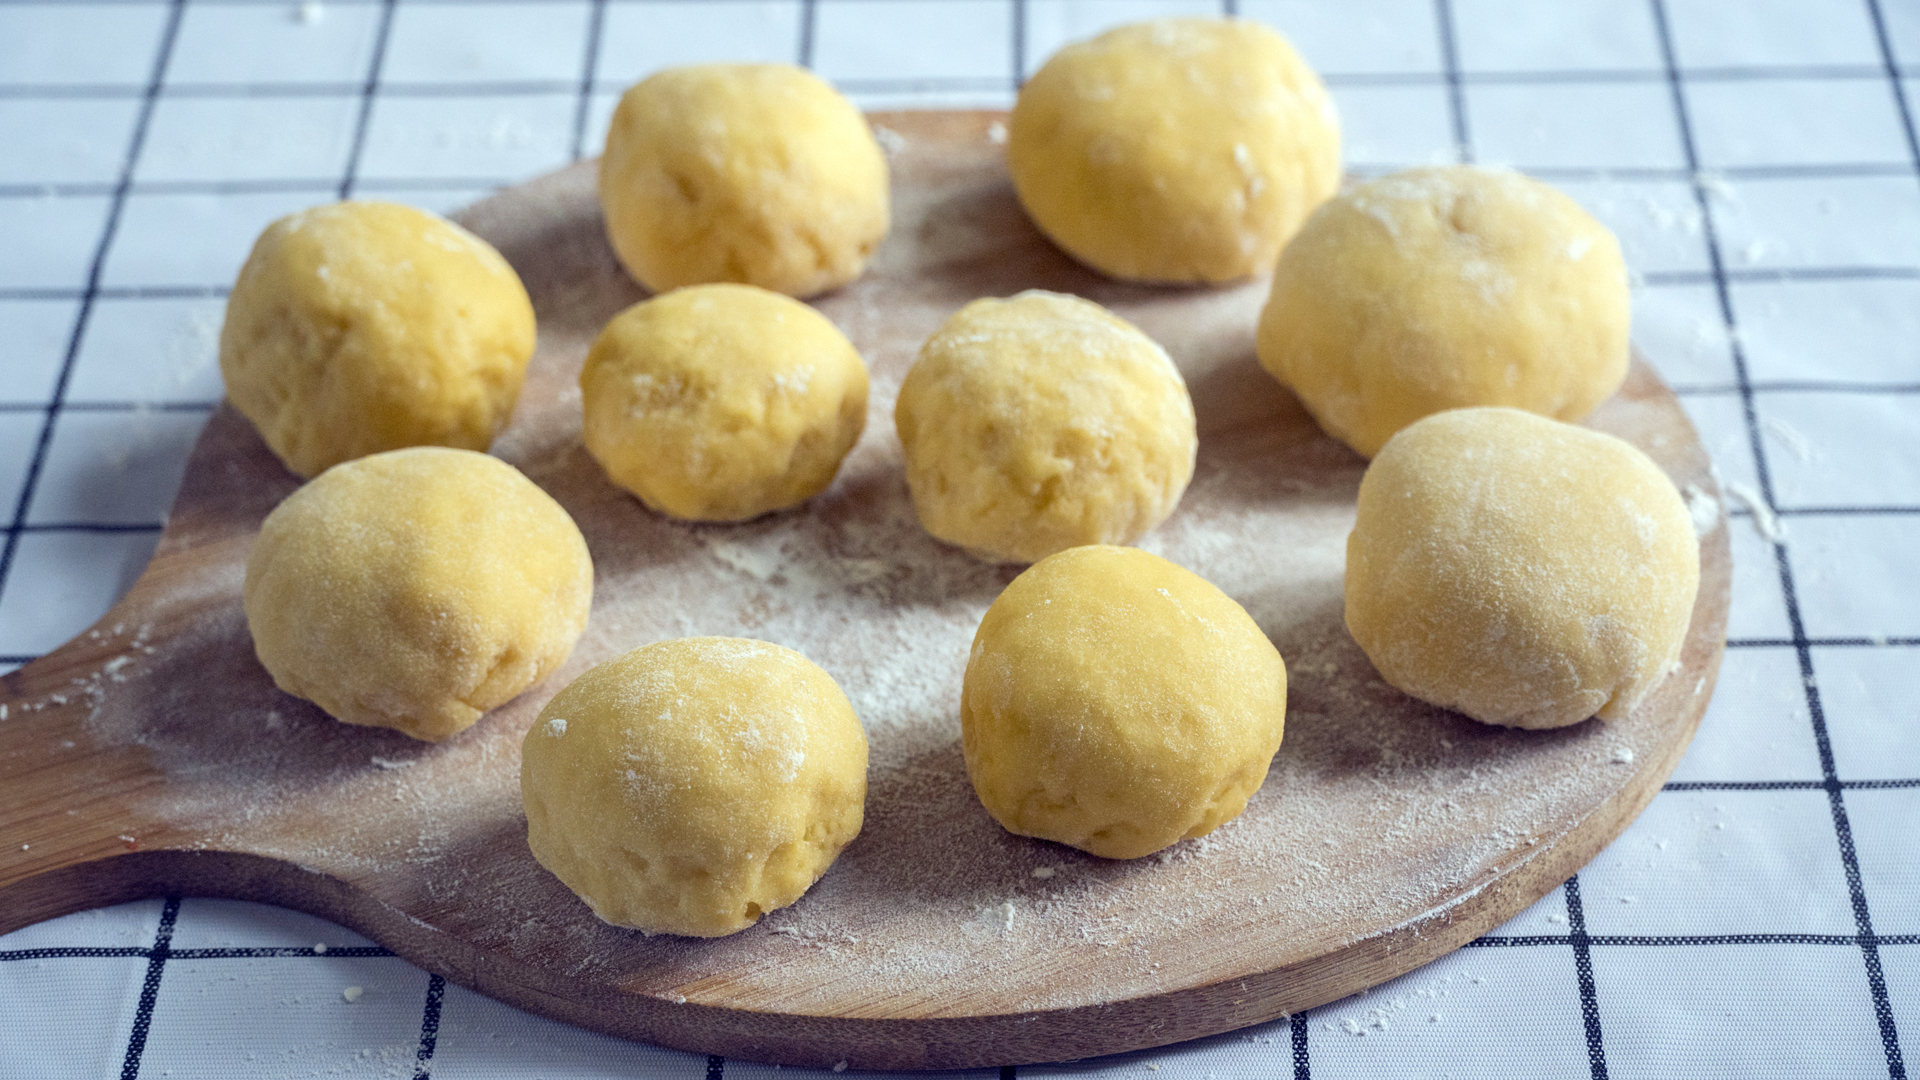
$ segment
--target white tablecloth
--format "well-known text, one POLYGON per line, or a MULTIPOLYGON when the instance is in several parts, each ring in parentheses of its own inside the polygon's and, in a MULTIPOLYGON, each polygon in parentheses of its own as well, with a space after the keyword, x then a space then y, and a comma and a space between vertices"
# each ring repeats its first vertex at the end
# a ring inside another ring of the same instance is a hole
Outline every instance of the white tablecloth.
MULTIPOLYGON (((1909 0, 1620 0, 1224 0, 433 0, 0 2, 0 657, 10 669, 80 633, 140 574, 196 434, 222 392, 214 352, 225 291, 256 232, 278 214, 345 195, 378 196, 445 210, 594 152, 619 90, 660 66, 715 59, 806 62, 866 108, 1000 106, 1055 47, 1114 23, 1173 13, 1235 14, 1279 26, 1326 77, 1341 110, 1353 172, 1459 159, 1514 165, 1569 190, 1618 233, 1635 274, 1635 340, 1680 394, 1735 499, 1732 634, 1719 689, 1688 757, 1646 813, 1575 878, 1487 939, 1366 994, 1242 1032, 1113 1059, 1017 1069, 1018 1074, 1206 1076, 1903 1076, 1920 1043, 1920 655, 1920 6, 1909 0)), ((624 1043, 518 1012, 433 977, 345 930, 297 913, 231 901, 155 899, 48 921, 0 938, 0 1076, 770 1076, 773 1068, 624 1043)))

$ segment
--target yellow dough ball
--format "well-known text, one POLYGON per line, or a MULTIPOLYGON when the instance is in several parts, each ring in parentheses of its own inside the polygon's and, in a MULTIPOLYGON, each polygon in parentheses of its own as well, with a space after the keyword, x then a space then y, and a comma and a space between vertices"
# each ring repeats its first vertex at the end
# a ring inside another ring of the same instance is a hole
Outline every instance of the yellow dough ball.
POLYGON ((228 398, 291 471, 307 479, 338 463, 374 453, 418 444, 486 450, 513 410, 535 342, 535 313, 521 280, 494 248, 459 226, 420 209, 380 202, 343 202, 304 210, 273 222, 256 241, 229 298, 220 341, 220 363, 228 398))
POLYGON ((591 669, 552 698, 523 742, 521 784, 534 856, 608 923, 650 931, 711 938, 734 933, 798 899, 828 868, 863 825, 868 750, 862 728, 834 679, 795 651, 753 640, 706 637, 657 642, 591 669))
POLYGON ((1121 27, 1059 51, 1021 89, 1008 126, 1007 162, 1020 200, 1040 229, 1074 258, 1103 273, 1124 279, 1161 282, 1221 282, 1265 271, 1311 210, 1336 191, 1340 177, 1338 122, 1331 100, 1317 77, 1279 34, 1254 22, 1180 18, 1121 27))
POLYGON ((1192 475, 1197 447, 1194 413, 1185 384, 1165 350, 1128 323, 1084 299, 1035 290, 1004 300, 978 299, 955 314, 926 342, 903 384, 894 410, 912 497, 921 523, 932 535, 990 560, 1033 561, 1076 544, 1130 543, 1170 515, 1192 475))
POLYGON ((1357 521, 1347 544, 1346 625, 1386 681, 1410 695, 1488 723, 1527 728, 1561 727, 1594 717, 1623 719, 1668 672, 1681 653, 1698 587, 1699 549, 1689 513, 1669 478, 1643 453, 1617 438, 1513 409, 1479 408, 1444 412, 1416 422, 1394 437, 1368 467, 1359 490, 1357 521))
POLYGON ((249 558, 243 592, 244 608, 257 655, 281 690, 309 700, 346 723, 392 728, 435 743, 471 726, 481 715, 546 677, 564 661, 587 624, 594 574, 585 541, 564 508, 510 465, 475 451, 422 447, 371 455, 334 467, 296 491, 266 517, 249 558))
POLYGON ((1425 415, 1456 407, 1509 406, 1564 420, 1580 419, 1618 388, 1628 368, 1629 289, 1619 246, 1612 234, 1567 195, 1510 170, 1451 166, 1411 170, 1359 185, 1319 208, 1281 255, 1258 330, 1257 349, 1261 365, 1295 391, 1324 430, 1370 458, 1395 432, 1425 415))
POLYGON ((864 117, 829 85, 804 69, 780 64, 710 64, 662 70, 626 92, 611 121, 598 177, 609 240, 624 267, 648 289, 659 292, 695 283, 743 282, 802 298, 826 291, 856 278, 889 227, 888 171, 884 157, 864 117))
POLYGON ((962 687, 963 753, 974 788, 990 814, 1011 832, 1058 841, 1107 858, 1139 858, 1186 838, 1202 836, 1239 814, 1263 780, 1283 735, 1287 680, 1283 658, 1244 609, 1204 579, 1160 557, 1130 548, 1090 545, 1061 552, 1029 567, 992 603, 975 636, 962 687))
POLYGON ((585 445, 614 481, 651 508, 685 520, 738 521, 794 505, 825 489, 864 428, 868 395, 868 371, 852 345, 829 320, 805 304, 753 286, 720 284, 684 288, 635 305, 616 317, 595 340, 581 372, 585 445))

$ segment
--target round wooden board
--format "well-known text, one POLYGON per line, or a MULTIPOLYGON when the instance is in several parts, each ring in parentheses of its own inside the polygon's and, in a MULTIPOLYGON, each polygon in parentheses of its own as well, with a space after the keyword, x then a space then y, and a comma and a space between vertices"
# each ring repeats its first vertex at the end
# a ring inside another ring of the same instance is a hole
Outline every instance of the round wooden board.
MULTIPOLYGON (((253 656, 238 597, 245 557, 262 516, 297 485, 230 408, 216 411, 201 438, 152 565, 96 629, 4 679, 0 763, 0 931, 90 906, 163 893, 250 898, 308 911, 349 926, 429 970, 516 1006, 608 1033, 727 1056, 823 1067, 946 1068, 1060 1060, 1166 1044, 1272 1019, 1389 980, 1490 930, 1557 886, 1645 807, 1681 757, 1710 695, 1724 646, 1729 564, 1725 518, 1703 537, 1702 584, 1681 669, 1629 719, 1537 733, 1490 728, 1406 698, 1381 682, 1342 626, 1342 555, 1364 462, 1320 433, 1295 400, 1255 365, 1251 342, 1264 282, 1217 289, 1153 289, 1105 281, 1068 261, 1029 225, 1003 175, 994 113, 877 114, 895 171, 895 227, 866 276, 817 305, 850 336, 874 370, 869 428, 830 491, 800 509, 737 526, 689 526, 657 517, 611 486, 580 444, 576 372, 588 343, 610 316, 643 295, 617 267, 602 234, 589 163, 489 198, 461 216, 516 264, 536 300, 541 340, 513 423, 494 449, 558 498, 584 529, 597 566, 593 623, 561 673, 440 746, 343 724, 276 690, 253 656), (1004 833, 974 801, 958 746, 957 689, 974 625, 1017 568, 986 565, 926 537, 912 516, 890 418, 896 388, 922 340, 965 301, 1038 286, 1107 303, 1167 346, 1189 380, 1202 433, 1197 475, 1177 513, 1140 544, 1203 574, 1245 605, 1287 658, 1291 682, 1287 736, 1265 785, 1239 820, 1152 858, 1116 863, 1004 833), (529 856, 517 785, 519 741, 547 697, 588 666, 650 641, 697 633, 761 637, 800 649, 840 680, 868 728, 873 751, 866 830, 808 896, 736 936, 714 940, 651 937, 606 926, 529 856)), ((1675 480, 1718 497, 1707 459, 1673 395, 1638 361, 1624 388, 1588 421, 1644 448, 1675 480)))

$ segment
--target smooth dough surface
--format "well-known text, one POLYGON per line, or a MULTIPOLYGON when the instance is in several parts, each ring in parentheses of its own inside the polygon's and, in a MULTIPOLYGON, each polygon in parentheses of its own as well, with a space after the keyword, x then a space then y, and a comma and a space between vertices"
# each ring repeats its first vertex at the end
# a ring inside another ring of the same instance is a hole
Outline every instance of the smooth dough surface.
POLYGON ((220 363, 228 397, 290 470, 308 479, 332 465, 376 452, 418 445, 439 445, 484 451, 511 416, 535 342, 535 313, 519 277, 493 247, 459 226, 423 210, 382 202, 344 202, 306 209, 275 221, 258 238, 229 297, 220 342, 220 363))
POLYGON ((1619 387, 1628 368, 1629 292, 1621 251, 1613 235, 1567 195, 1511 170, 1453 166, 1409 170, 1356 186, 1320 207, 1280 257, 1258 331, 1257 350, 1261 365, 1294 390, 1324 430, 1370 458, 1395 432, 1424 416, 1449 408, 1508 405, 1566 421, 1583 417, 1619 387))
POLYGON ((416 738, 437 742, 469 727, 483 714, 546 677, 563 662, 586 626, 594 576, 585 540, 564 508, 510 465, 477 452, 425 446, 376 454, 333 467, 289 496, 266 517, 248 561, 242 600, 257 655, 279 686, 348 723, 395 728, 416 738))
POLYGON ((692 284, 727 282, 751 284, 801 298, 821 293, 856 278, 888 230, 890 207, 887 163, 864 117, 828 84, 804 69, 782 64, 707 64, 664 70, 635 85, 622 98, 611 121, 599 175, 600 196, 610 242, 629 273, 655 293, 692 284))
POLYGON ((932 535, 990 560, 1033 561, 1076 544, 1130 543, 1170 515, 1192 475, 1198 443, 1191 398, 1177 369, 1160 345, 1098 305, 1075 297, 1033 290, 1005 300, 979 299, 958 311, 926 342, 900 390, 894 411, 912 497, 920 521, 932 535))
POLYGON ((1360 485, 1357 521, 1347 543, 1345 623, 1386 681, 1413 696, 1488 723, 1527 728, 1563 727, 1595 716, 1621 720, 1666 676, 1684 644, 1699 583, 1699 551, 1691 517, 1669 478, 1637 448, 1611 436, 1505 407, 1442 412, 1407 427, 1372 461, 1360 485))
POLYGON ((636 495, 648 507, 682 519, 737 522, 796 504, 825 489, 866 425, 868 371, 852 345, 829 320, 803 303, 753 286, 723 284, 684 288, 635 305, 616 317, 596 339, 581 370, 585 445, 617 484, 636 495))
POLYGON ((766 913, 793 903, 823 874, 863 825, 868 750, 862 728, 835 680, 794 650, 753 640, 705 636, 650 644, 589 670, 550 700, 524 741, 521 780, 530 846, 536 858, 609 923, 655 932, 712 938, 745 929, 766 913))
POLYGON ((1020 200, 1041 230, 1076 259, 1112 277, 1155 282, 1222 282, 1266 271, 1312 209, 1335 192, 1340 178, 1339 127, 1332 103, 1319 79, 1280 35, 1256 22, 1181 18, 1125 26, 1063 49, 1048 60, 1020 92, 1009 122, 1007 161, 1020 200))
POLYGON ((1131 548, 1089 545, 1062 552, 1027 568, 991 605, 976 634, 963 680, 963 751, 973 786, 990 814, 1013 833, 1053 840, 1108 858, 1138 858, 1183 839, 1204 835, 1239 814, 1261 784, 1283 736, 1287 674, 1280 654, 1245 610, 1206 580, 1160 557, 1131 548))

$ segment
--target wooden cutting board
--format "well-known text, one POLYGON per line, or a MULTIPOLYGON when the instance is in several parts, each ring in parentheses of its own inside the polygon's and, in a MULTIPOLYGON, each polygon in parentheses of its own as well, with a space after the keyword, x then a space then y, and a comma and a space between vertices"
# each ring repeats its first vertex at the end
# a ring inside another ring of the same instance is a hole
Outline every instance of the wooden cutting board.
MULTIPOLYGON (((432 972, 522 1008, 608 1033, 727 1056, 818 1066, 945 1068, 1059 1060, 1160 1045, 1265 1021, 1380 983, 1459 947, 1541 898, 1609 842, 1647 804, 1679 760, 1709 698, 1724 647, 1729 565, 1725 516, 1703 537, 1701 590, 1681 669, 1629 719, 1537 733, 1490 728, 1409 699, 1383 684, 1342 627, 1341 565, 1363 461, 1319 432, 1297 402, 1256 366, 1251 342, 1265 283, 1206 289, 1125 286, 1087 273, 1046 243, 1020 211, 1001 164, 998 113, 877 114, 895 173, 895 227, 866 276, 817 305, 852 338, 874 371, 869 427, 830 491, 802 508, 738 526, 694 526, 663 520, 611 486, 580 444, 577 370, 589 341, 613 314, 644 296, 617 267, 602 234, 589 163, 492 197, 460 216, 516 265, 536 300, 541 340, 512 425, 494 448, 556 497, 583 527, 597 567, 592 625, 561 673, 440 746, 341 723, 276 690, 253 656, 238 593, 259 520, 297 485, 231 408, 217 410, 200 438, 153 563, 125 599, 85 635, 5 678, 0 729, 0 931, 85 908, 161 893, 235 897, 299 908, 355 929, 432 972), (1167 346, 1190 382, 1202 435, 1196 476, 1177 513, 1140 544, 1200 572, 1245 605, 1286 657, 1291 682, 1287 736, 1265 784, 1239 820, 1152 858, 1116 863, 1003 832, 973 799, 958 744, 958 688, 974 625, 1017 568, 982 564, 925 536, 912 515, 890 416, 897 387, 923 338, 967 300, 1034 287, 1077 293, 1109 305, 1167 346), (647 936, 604 925, 529 856, 517 785, 519 742, 546 698, 588 666, 650 641, 693 633, 755 636, 801 649, 842 683, 870 732, 872 760, 866 830, 808 896, 743 933, 717 941, 647 936)), ((1589 423, 1635 442, 1682 484, 1718 497, 1705 454, 1672 394, 1638 361, 1623 388, 1589 423)))

